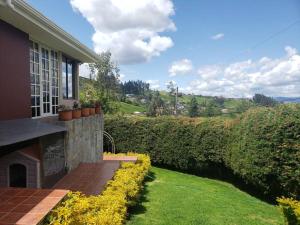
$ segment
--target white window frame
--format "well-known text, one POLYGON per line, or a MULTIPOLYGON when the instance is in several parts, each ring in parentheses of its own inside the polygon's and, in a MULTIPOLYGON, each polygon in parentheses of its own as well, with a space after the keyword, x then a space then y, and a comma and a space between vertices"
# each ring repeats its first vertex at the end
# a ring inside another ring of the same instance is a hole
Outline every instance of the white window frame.
POLYGON ((53 83, 52 85, 53 70, 51 60, 52 62, 51 55, 51 51, 53 51, 57 53, 57 58, 58 68, 57 66, 58 76, 57 80, 58 84, 57 86, 58 90, 58 104, 59 106, 60 99, 61 89, 60 91, 61 85, 61 81, 60 83, 61 77, 61 56, 60 52, 55 49, 47 47, 47 46, 33 39, 30 39, 31 42, 38 44, 39 58, 39 62, 40 90, 40 116, 31 117, 34 118, 32 119, 39 118, 52 116, 56 116, 58 114, 53 114, 52 106, 52 100, 53 94, 52 96, 52 91, 53 83), (49 77, 50 75, 49 84, 49 93, 50 109, 49 113, 44 113, 43 106, 44 103, 43 98, 43 87, 42 83, 43 79, 42 72, 42 48, 48 51, 49 53, 49 77))

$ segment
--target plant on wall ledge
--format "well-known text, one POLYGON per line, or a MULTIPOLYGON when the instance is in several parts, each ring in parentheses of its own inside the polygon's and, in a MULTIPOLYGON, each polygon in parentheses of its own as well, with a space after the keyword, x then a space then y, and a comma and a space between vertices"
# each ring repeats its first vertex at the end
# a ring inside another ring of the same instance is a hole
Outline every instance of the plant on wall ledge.
POLYGON ((77 119, 81 117, 81 110, 80 106, 81 107, 79 102, 78 101, 74 101, 73 105, 73 109, 72 114, 73 119, 77 119))
POLYGON ((59 120, 63 121, 67 121, 72 120, 72 111, 71 107, 70 107, 66 105, 60 105, 58 106, 59 120))
POLYGON ((81 112, 83 117, 88 117, 90 114, 90 103, 86 101, 84 101, 81 103, 82 109, 81 107, 81 112))

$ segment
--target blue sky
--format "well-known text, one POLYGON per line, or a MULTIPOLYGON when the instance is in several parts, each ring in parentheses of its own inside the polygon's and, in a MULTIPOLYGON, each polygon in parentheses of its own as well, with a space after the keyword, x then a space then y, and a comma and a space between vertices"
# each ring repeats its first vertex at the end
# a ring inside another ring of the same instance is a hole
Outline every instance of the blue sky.
POLYGON ((109 11, 119 0, 27 0, 30 4, 90 48, 99 51, 106 48, 111 50, 120 64, 123 80, 139 79, 151 82, 153 88, 165 89, 165 83, 171 80, 175 81, 183 92, 207 95, 221 95, 231 97, 248 97, 257 92, 275 96, 300 96, 300 57, 297 52, 300 48, 300 1, 296 0, 189 0, 153 0, 128 1, 117 15, 109 11), (133 37, 139 32, 143 31, 142 44, 133 37), (140 43, 139 48, 130 45, 135 41, 140 43), (157 10, 152 6, 156 2, 157 10), (94 22, 87 22, 92 18, 94 22), (89 9, 88 6, 96 10, 89 9))

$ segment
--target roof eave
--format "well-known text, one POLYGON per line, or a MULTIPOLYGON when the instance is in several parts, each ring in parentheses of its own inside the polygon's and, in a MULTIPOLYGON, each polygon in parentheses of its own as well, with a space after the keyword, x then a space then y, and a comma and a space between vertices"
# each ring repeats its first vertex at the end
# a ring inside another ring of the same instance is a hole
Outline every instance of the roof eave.
POLYGON ((20 0, 13 0, 12 3, 15 8, 10 10, 12 10, 26 19, 37 26, 45 32, 47 33, 70 48, 74 51, 78 52, 78 56, 77 59, 82 62, 95 62, 99 60, 99 56, 93 51, 81 43, 76 39, 54 23, 24 1, 20 0))

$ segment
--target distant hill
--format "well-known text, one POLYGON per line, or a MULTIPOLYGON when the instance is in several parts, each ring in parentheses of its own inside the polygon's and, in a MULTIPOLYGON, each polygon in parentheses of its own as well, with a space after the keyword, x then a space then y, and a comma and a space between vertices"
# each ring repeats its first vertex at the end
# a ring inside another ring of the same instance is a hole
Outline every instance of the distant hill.
POLYGON ((279 102, 286 103, 300 103, 300 97, 274 97, 275 100, 279 102))

